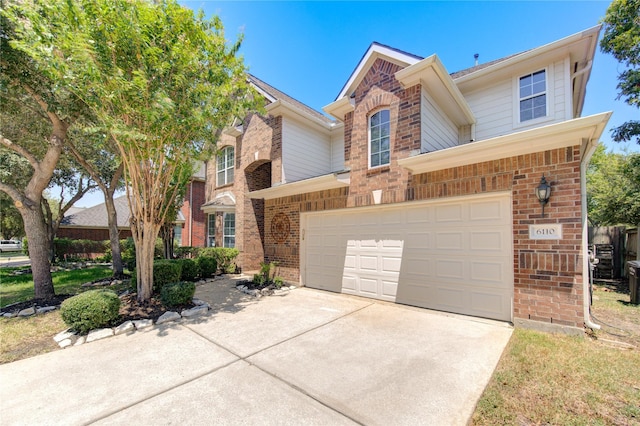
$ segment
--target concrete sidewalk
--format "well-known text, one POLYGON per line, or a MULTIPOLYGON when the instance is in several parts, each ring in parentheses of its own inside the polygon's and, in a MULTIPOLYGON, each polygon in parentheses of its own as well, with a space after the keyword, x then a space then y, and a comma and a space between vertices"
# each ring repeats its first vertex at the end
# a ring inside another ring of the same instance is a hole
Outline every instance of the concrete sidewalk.
POLYGON ((217 282, 198 288, 198 297, 211 302, 213 309, 207 317, 111 338, 0 366, 0 421, 3 425, 20 424, 291 424, 466 424, 511 334, 511 327, 503 323, 435 313, 425 310, 307 289, 297 289, 285 295, 254 299, 231 288, 229 282, 217 282))

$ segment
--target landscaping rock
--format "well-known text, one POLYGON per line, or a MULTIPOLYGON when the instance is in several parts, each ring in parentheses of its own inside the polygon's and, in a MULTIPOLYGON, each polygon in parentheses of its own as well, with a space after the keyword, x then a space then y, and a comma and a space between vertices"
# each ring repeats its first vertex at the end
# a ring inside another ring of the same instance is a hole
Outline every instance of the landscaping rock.
POLYGON ((77 340, 77 335, 68 329, 66 330, 61 332, 54 336, 53 339, 56 343, 59 343, 64 340, 69 339, 73 339, 75 343, 76 338, 77 340))
POLYGON ((113 329, 109 328, 105 328, 103 329, 99 329, 91 331, 87 336, 86 341, 87 343, 105 338, 110 337, 114 335, 114 333, 113 329))
POLYGON ((208 307, 206 306, 197 306, 195 307, 190 309, 184 310, 181 312, 181 316, 186 318, 203 315, 204 314, 208 312, 208 307))
POLYGON ((3 317, 8 318, 12 318, 16 316, 16 314, 14 313, 5 313, 4 312, 3 317))
POLYGON ((158 318, 156 322, 157 325, 164 323, 181 319, 181 315, 177 312, 167 311, 158 318))
POLYGON ((79 346, 85 343, 86 343, 86 336, 79 336, 77 340, 76 341, 73 346, 79 346))
POLYGON ((72 346, 75 343, 71 340, 73 339, 65 339, 59 342, 58 343, 59 347, 64 349, 64 348, 72 346))
POLYGON ((197 306, 202 306, 206 305, 206 306, 210 307, 208 303, 199 299, 195 298, 193 298, 192 301, 193 304, 197 306))
POLYGON ((126 321, 114 329, 114 335, 118 335, 133 331, 135 330, 135 327, 132 321, 126 321))
POLYGON ((58 309, 54 306, 49 306, 45 307, 37 308, 36 313, 39 314, 40 314, 52 311, 58 309))
POLYGON ((142 320, 136 320, 132 321, 136 329, 139 330, 153 326, 153 320, 149 319, 146 319, 142 320))
POLYGON ((291 285, 293 286, 289 286, 289 289, 292 290, 294 290, 298 287, 291 285))
POLYGON ((25 309, 24 309, 19 312, 18 315, 18 316, 22 316, 21 317, 34 315, 36 311, 34 307, 29 308, 25 309))

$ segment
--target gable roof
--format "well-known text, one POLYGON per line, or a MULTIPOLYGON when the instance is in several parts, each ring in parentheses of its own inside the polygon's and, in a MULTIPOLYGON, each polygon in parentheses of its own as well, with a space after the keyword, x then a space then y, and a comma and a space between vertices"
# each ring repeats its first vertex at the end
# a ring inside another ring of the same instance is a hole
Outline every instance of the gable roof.
MULTIPOLYGON (((61 227, 79 227, 102 228, 108 228, 108 220, 105 202, 91 207, 86 208, 72 213, 67 212, 61 223, 61 227)), ((124 195, 113 199, 117 215, 117 224, 118 228, 125 228, 129 226, 129 222, 130 214, 127 197, 124 195)))
POLYGON ((248 74, 249 80, 266 99, 275 104, 278 101, 285 103, 305 114, 312 117, 316 120, 330 126, 335 122, 326 116, 294 98, 275 88, 251 74, 248 74))
POLYGON ((368 70, 378 58, 383 57, 388 61, 403 66, 412 65, 422 60, 422 57, 376 42, 373 42, 362 57, 354 70, 351 74, 335 100, 336 101, 351 93, 358 85, 368 70))

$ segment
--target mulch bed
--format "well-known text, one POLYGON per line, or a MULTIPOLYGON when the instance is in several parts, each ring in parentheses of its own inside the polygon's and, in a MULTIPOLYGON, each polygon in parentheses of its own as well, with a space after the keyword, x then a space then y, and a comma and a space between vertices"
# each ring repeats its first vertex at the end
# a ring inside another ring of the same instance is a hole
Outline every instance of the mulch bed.
MULTIPOLYGON (((152 298, 145 302, 138 302, 136 293, 132 293, 120 297, 121 302, 119 323, 130 320, 151 319, 155 322, 161 315, 170 310, 176 312, 180 312, 184 309, 189 309, 196 306, 192 304, 169 308, 165 307, 159 299, 152 298)), ((74 295, 69 294, 63 294, 47 300, 33 299, 8 306, 1 309, 0 314, 19 311, 25 309, 35 306, 41 307, 50 306, 55 306, 59 308, 60 304, 66 299, 74 295)))

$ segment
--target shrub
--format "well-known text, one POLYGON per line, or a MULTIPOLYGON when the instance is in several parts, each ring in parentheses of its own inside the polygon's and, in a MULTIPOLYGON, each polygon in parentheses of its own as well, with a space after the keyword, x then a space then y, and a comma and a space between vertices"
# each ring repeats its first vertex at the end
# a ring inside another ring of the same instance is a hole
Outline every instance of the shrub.
POLYGON ((212 257, 205 256, 201 256, 196 259, 197 268, 198 266, 200 273, 201 278, 209 278, 215 275, 217 268, 217 264, 216 260, 212 257))
POLYGON ((224 273, 235 273, 236 267, 235 260, 239 253, 239 250, 234 248, 210 247, 201 250, 199 256, 212 257, 216 260, 218 268, 224 273))
POLYGON ((180 281, 182 266, 179 261, 165 260, 155 260, 153 268, 153 289, 157 292, 161 290, 163 286, 169 283, 174 283, 180 281))
POLYGON ((61 305, 61 316, 63 320, 68 326, 77 331, 84 334, 93 329, 100 328, 110 324, 119 317, 120 300, 114 292, 109 290, 91 290, 72 297, 64 301, 61 305))
POLYGON ((195 258, 198 256, 200 249, 199 247, 185 246, 179 246, 181 247, 176 247, 174 250, 174 256, 177 258, 195 258))
POLYGON ((168 307, 172 307, 190 304, 195 293, 195 284, 192 282, 176 282, 172 283, 169 283, 163 286, 160 293, 160 297, 163 304, 168 307))
MULTIPOLYGON (((127 268, 131 271, 136 267, 136 251, 135 244, 132 237, 128 237, 127 239, 120 240, 121 250, 121 255, 123 262, 127 268)), ((162 240, 158 238, 156 241, 154 248, 154 259, 162 259, 164 254, 164 250, 162 240)))
POLYGON ((181 281, 194 281, 199 274, 199 269, 195 261, 186 257, 185 259, 180 259, 175 262, 181 263, 181 281))

